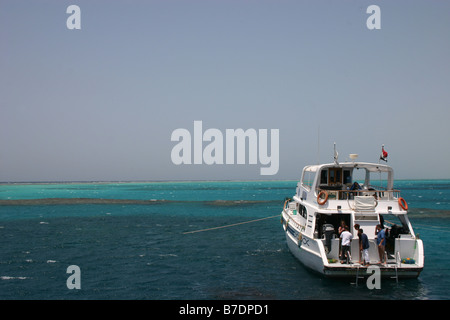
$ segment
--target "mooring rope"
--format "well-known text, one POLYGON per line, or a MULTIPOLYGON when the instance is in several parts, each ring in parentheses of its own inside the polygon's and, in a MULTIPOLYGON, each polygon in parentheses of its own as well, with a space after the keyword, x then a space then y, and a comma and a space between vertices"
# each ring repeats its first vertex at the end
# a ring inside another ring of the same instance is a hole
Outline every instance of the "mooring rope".
POLYGON ((413 227, 418 226, 418 228, 436 231, 449 232, 450 232, 450 230, 447 228, 449 227, 441 226, 425 225, 414 223, 413 227))
POLYGON ((207 231, 224 228, 231 227, 244 224, 260 221, 272 218, 278 217, 280 216, 278 213, 278 215, 262 218, 238 223, 222 226, 210 228, 198 230, 186 232, 182 233, 185 234, 197 233, 200 232, 207 231))

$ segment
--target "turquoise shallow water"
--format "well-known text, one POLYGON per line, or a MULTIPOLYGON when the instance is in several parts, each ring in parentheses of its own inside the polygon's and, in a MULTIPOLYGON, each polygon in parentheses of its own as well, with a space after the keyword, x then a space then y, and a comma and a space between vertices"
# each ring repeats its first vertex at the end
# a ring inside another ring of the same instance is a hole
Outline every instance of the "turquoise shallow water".
POLYGON ((347 280, 326 279, 305 269, 288 251, 278 217, 211 231, 188 234, 184 232, 221 226, 279 215, 285 196, 293 196, 297 181, 105 183, 37 184, 0 184, 0 299, 260 299, 450 299, 450 253, 445 249, 450 239, 450 180, 405 180, 396 182, 395 188, 400 189, 410 208, 410 217, 416 233, 423 239, 425 248, 425 268, 418 279, 403 280, 398 284, 389 280, 383 281, 381 290, 370 290, 363 285, 356 287, 347 280), (78 265, 81 271, 81 290, 69 290, 65 282, 69 276, 66 271, 69 265, 78 265))

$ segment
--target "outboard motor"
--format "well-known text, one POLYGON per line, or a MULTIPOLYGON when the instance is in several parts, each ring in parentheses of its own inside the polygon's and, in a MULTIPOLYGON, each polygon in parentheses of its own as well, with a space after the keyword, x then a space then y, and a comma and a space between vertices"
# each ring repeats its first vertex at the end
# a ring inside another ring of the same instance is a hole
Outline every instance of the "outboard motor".
POLYGON ((322 230, 324 237, 325 235, 325 246, 327 250, 327 253, 331 251, 331 243, 332 237, 335 231, 334 228, 335 227, 331 224, 325 224, 322 226, 322 230))

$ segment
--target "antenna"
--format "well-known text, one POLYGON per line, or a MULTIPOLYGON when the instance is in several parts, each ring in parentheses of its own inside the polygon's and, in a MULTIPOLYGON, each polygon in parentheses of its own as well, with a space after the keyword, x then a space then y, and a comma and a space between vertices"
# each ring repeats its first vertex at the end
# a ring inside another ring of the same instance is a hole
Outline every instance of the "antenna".
POLYGON ((337 165, 339 165, 338 160, 338 153, 336 149, 336 144, 334 141, 334 163, 337 165))
POLYGON ((320 164, 320 123, 318 126, 318 130, 317 134, 318 138, 317 143, 317 164, 320 164))

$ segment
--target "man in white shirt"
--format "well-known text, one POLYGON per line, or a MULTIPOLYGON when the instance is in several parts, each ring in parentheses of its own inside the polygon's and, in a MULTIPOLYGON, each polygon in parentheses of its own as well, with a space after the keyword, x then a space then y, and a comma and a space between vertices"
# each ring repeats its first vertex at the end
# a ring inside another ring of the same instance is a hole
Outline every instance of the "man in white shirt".
POLYGON ((348 253, 350 250, 351 241, 353 237, 351 233, 349 231, 348 226, 345 226, 343 231, 340 236, 341 240, 341 265, 346 259, 346 257, 348 253))

